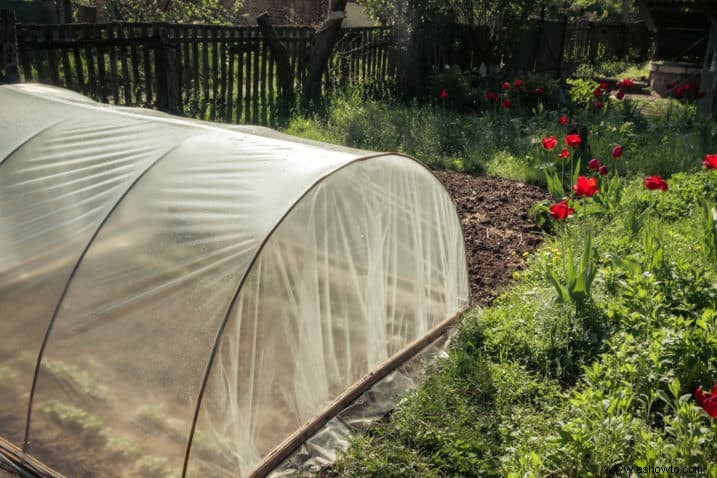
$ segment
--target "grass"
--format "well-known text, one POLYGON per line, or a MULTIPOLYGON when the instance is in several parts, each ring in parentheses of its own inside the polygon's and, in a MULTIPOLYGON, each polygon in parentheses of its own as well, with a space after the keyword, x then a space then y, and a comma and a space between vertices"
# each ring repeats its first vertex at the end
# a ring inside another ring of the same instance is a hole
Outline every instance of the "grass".
POLYGON ((694 106, 666 100, 657 105, 628 100, 620 102, 611 101, 604 110, 597 112, 580 109, 555 111, 537 110, 519 112, 499 111, 465 115, 428 105, 395 103, 390 105, 363 97, 359 89, 335 95, 325 115, 311 118, 299 116, 293 118, 285 130, 288 134, 375 151, 396 151, 414 156, 431 168, 501 176, 545 186, 544 161, 539 138, 554 135, 562 139, 568 130, 557 122, 559 115, 568 114, 573 122, 584 126, 589 134, 590 157, 609 158, 613 145, 620 144, 624 147, 626 159, 619 165, 621 174, 634 175, 659 174, 665 176, 676 172, 697 170, 700 165, 693 160, 713 150, 717 140, 717 129, 713 123, 699 123, 694 118, 694 106))
MULTIPOLYGON (((547 204, 535 205, 534 214, 547 227, 546 242, 491 307, 473 309, 464 316, 447 358, 434 364, 422 386, 407 395, 390 419, 353 438, 351 446, 330 472, 337 476, 356 477, 611 476, 615 466, 641 467, 647 475, 646 466, 696 467, 681 474, 717 477, 717 422, 696 404, 693 393, 698 386, 708 389, 717 381, 717 229, 712 209, 717 202, 717 172, 702 170, 700 162, 705 153, 715 151, 716 124, 695 122, 693 106, 667 102, 646 114, 636 103, 611 101, 603 111, 484 113, 465 116, 421 105, 384 105, 345 94, 338 97, 326 117, 293 119, 287 132, 373 150, 396 150, 416 156, 431 167, 489 173, 544 184, 543 168, 556 169, 552 153, 544 153, 538 139, 554 133, 561 140, 566 131, 555 121, 562 112, 589 129, 590 155, 609 165, 610 174, 600 182, 601 193, 592 198, 572 198, 568 182, 564 190, 576 214, 559 224, 547 216, 547 204), (642 178, 656 173, 668 179, 669 191, 647 191, 642 178), (616 143, 624 147, 623 157, 613 160, 609 154, 616 143)), ((582 163, 580 174, 590 174, 582 163)))

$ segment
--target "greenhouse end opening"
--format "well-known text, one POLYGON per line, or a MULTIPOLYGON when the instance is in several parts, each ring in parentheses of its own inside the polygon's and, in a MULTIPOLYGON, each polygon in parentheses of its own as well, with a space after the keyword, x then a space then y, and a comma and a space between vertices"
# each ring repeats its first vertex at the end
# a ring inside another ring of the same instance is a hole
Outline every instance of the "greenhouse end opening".
POLYGON ((6 457, 52 476, 157 476, 164 473, 187 476, 250 476, 270 471, 277 456, 297 443, 379 377, 426 346, 469 304, 469 294, 463 236, 453 200, 431 172, 413 159, 396 154, 378 154, 300 140, 261 128, 228 126, 172 117, 139 109, 108 107, 66 90, 34 84, 0 86, 0 322, 0 449, 6 457), (72 459, 72 450, 81 449, 84 460, 72 459))

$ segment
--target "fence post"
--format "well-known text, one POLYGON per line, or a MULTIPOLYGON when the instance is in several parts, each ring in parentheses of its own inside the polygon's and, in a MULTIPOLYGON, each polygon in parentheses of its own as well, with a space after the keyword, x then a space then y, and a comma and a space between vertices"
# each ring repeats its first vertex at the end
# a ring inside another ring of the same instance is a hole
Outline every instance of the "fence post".
POLYGON ((0 76, 1 80, 0 83, 15 83, 20 82, 18 66, 18 53, 15 22, 15 15, 13 10, 2 9, 0 12, 0 67, 4 73, 0 76))
POLYGON ((162 28, 159 23, 152 23, 152 42, 155 46, 154 65, 156 85, 156 101, 155 108, 162 110, 168 110, 168 91, 166 51, 167 46, 162 37, 162 28))
POLYGON ((167 27, 161 27, 159 31, 160 47, 158 51, 159 61, 157 72, 158 98, 161 108, 173 113, 178 111, 181 97, 179 75, 179 58, 175 46, 170 38, 167 27))

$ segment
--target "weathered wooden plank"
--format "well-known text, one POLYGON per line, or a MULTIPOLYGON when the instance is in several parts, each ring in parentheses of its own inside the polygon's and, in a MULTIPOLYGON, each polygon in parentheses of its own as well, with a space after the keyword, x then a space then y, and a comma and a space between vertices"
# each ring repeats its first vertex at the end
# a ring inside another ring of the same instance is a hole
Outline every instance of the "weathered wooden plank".
MULTIPOLYGON (((260 117, 259 104, 260 66, 261 60, 261 53, 259 49, 256 49, 252 51, 253 60, 252 58, 253 68, 252 77, 253 81, 252 102, 252 124, 259 124, 259 115, 260 117)), ((255 45, 254 40, 255 42, 256 32, 252 32, 251 36, 253 40, 252 44, 255 45)))
MULTIPOLYGON (((64 85, 66 89, 78 90, 73 80, 73 70, 71 66, 69 53, 70 53, 68 48, 62 48, 60 52, 62 65, 64 85)), ((67 28, 55 27, 56 32, 52 35, 63 40, 71 31, 67 28)))
POLYGON ((193 85, 193 98, 191 110, 190 109, 192 116, 196 116, 199 109, 199 104, 201 96, 200 67, 199 45, 196 39, 199 34, 198 27, 193 27, 191 37, 192 41, 191 45, 192 55, 193 85))
POLYGON ((153 77, 157 73, 153 71, 151 57, 153 43, 152 34, 152 26, 143 26, 140 30, 142 36, 146 41, 141 49, 142 53, 142 59, 144 70, 145 97, 144 99, 145 105, 149 106, 155 104, 155 97, 153 94, 153 77))
MULTIPOLYGON (((119 85, 119 78, 117 65, 116 42, 113 43, 108 46, 108 55, 110 68, 112 95, 114 104, 120 104, 119 85)), ((116 40, 118 27, 113 24, 109 24, 106 31, 109 39, 116 40)))
POLYGON ((181 51, 182 83, 182 101, 184 106, 191 105, 193 97, 192 86, 191 52, 191 45, 184 41, 191 34, 191 30, 185 26, 181 28, 181 33, 179 38, 181 51))
MULTIPOLYGON (((101 101, 107 103, 107 90, 108 92, 106 73, 106 47, 101 43, 97 45, 97 60, 98 82, 98 96, 101 101)), ((94 25, 95 34, 95 38, 102 39, 103 37, 103 27, 100 25, 94 25)))
MULTIPOLYGON (((95 72, 95 62, 93 49, 90 45, 84 48, 84 54, 88 72, 88 93, 95 98, 99 98, 98 86, 97 81, 97 76, 95 72)), ((89 38, 91 39, 95 37, 95 31, 91 24, 83 25, 82 34, 84 38, 89 38)))
MULTIPOLYGON (((123 89, 122 91, 123 95, 122 104, 129 105, 133 104, 132 97, 132 91, 130 73, 128 62, 127 47, 125 43, 120 43, 118 47, 118 54, 120 65, 122 85, 123 89)), ((120 24, 116 28, 116 36, 118 40, 123 40, 126 38, 125 31, 125 26, 120 24)))
POLYGON ((226 102, 224 114, 224 121, 229 123, 234 122, 233 116, 234 106, 234 98, 235 66, 236 68, 235 61, 236 54, 233 48, 236 44, 237 31, 233 29, 228 32, 228 36, 226 50, 228 65, 226 84, 227 88, 226 102))
POLYGON ((261 124, 265 125, 268 124, 268 98, 267 94, 268 84, 267 72, 268 68, 268 59, 270 55, 266 46, 266 42, 263 41, 259 43, 260 49, 260 59, 261 63, 260 68, 260 75, 261 93, 260 97, 261 109, 260 118, 261 124))
POLYGON ((29 82, 35 79, 32 72, 32 58, 30 46, 31 42, 30 32, 26 31, 16 32, 20 44, 19 47, 19 54, 22 72, 23 72, 24 81, 29 82))
POLYGON ((219 69, 220 73, 219 94, 219 106, 217 119, 225 120, 227 107, 227 44, 228 40, 227 36, 229 32, 226 28, 219 31, 219 69))
MULTIPOLYGON (((204 41, 200 43, 202 52, 202 74, 203 104, 200 110, 202 111, 202 119, 205 119, 206 113, 210 103, 210 89, 209 78, 210 74, 209 59, 209 41, 204 41)), ((211 34, 209 29, 205 28, 203 35, 207 38, 209 38, 211 34)))
MULTIPOLYGON (((236 113, 236 123, 242 123, 242 116, 245 94, 244 81, 244 74, 247 54, 243 49, 239 49, 237 54, 238 58, 237 63, 237 90, 236 113)), ((245 34, 243 30, 239 32, 239 37, 238 45, 243 45, 245 34)))

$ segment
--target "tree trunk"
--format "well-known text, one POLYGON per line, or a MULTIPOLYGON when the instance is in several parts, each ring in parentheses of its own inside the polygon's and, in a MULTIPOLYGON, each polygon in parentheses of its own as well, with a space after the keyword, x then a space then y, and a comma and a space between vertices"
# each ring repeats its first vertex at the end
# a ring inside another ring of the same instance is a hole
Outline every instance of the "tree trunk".
POLYGON ((331 6, 331 10, 326 20, 315 34, 314 43, 309 61, 308 70, 303 82, 302 95, 302 107, 309 110, 315 107, 319 102, 321 95, 321 80, 331 55, 334 46, 339 37, 342 23, 345 17, 346 0, 332 0, 331 6))
POLYGON ((288 119, 295 100, 294 77, 290 63, 288 51, 286 47, 279 39, 276 31, 271 24, 269 18, 269 14, 265 12, 258 16, 256 20, 260 30, 276 62, 279 86, 281 90, 279 100, 279 112, 280 122, 288 119))

